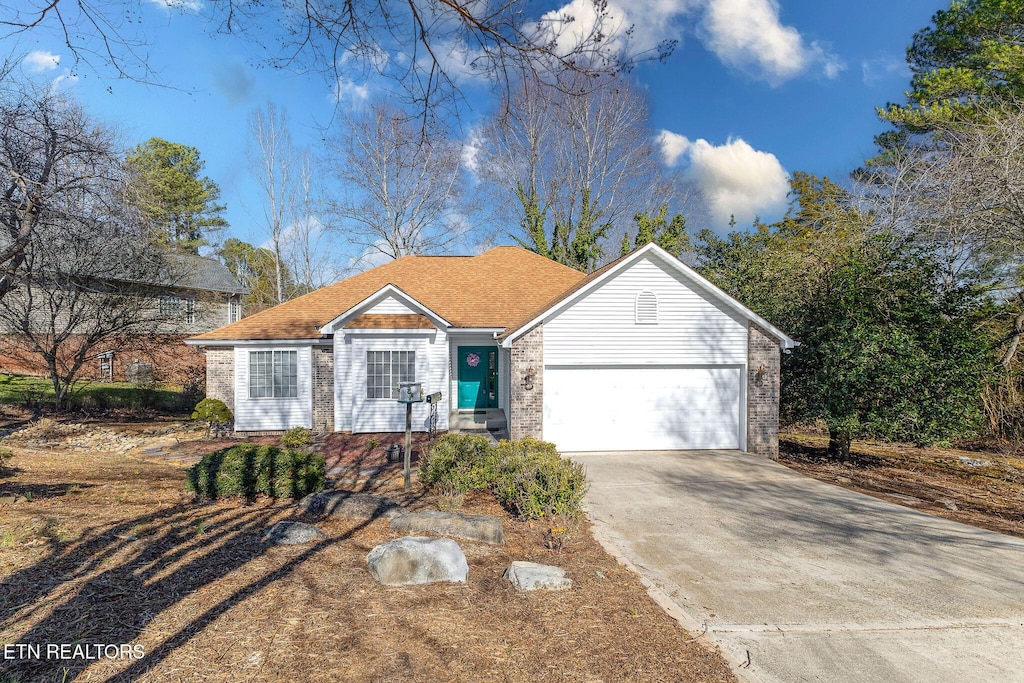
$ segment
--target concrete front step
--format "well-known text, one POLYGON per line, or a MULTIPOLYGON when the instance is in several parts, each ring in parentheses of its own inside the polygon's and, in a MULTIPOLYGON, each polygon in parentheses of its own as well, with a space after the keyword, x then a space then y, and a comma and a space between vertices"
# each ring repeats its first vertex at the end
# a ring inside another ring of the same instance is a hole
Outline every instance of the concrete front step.
POLYGON ((488 410, 472 412, 460 412, 451 414, 449 418, 449 431, 474 431, 478 430, 499 431, 507 430, 507 421, 503 410, 488 410))

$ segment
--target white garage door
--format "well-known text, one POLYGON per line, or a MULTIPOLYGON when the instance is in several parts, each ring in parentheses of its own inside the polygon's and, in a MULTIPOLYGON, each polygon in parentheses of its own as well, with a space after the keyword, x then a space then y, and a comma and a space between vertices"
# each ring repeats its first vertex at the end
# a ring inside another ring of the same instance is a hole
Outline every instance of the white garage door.
POLYGON ((680 449, 740 449, 741 368, 690 368, 678 367, 583 368, 545 367, 543 379, 544 404, 543 437, 564 451, 657 450, 680 449))

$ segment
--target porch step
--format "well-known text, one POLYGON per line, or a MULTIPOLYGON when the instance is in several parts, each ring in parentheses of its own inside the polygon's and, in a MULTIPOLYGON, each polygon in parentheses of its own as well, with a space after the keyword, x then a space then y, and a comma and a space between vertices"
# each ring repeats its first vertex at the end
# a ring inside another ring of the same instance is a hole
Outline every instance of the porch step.
POLYGON ((449 432, 478 434, 485 436, 492 445, 496 445, 499 440, 508 439, 508 433, 507 422, 504 411, 499 409, 490 409, 485 411, 461 412, 454 413, 449 416, 449 432))
POLYGON ((451 430, 460 433, 484 436, 491 445, 497 445, 499 441, 508 439, 508 434, 506 430, 498 430, 468 429, 461 429, 459 430, 451 430))
POLYGON ((452 413, 449 417, 449 431, 507 431, 507 421, 503 410, 493 409, 484 411, 452 413))

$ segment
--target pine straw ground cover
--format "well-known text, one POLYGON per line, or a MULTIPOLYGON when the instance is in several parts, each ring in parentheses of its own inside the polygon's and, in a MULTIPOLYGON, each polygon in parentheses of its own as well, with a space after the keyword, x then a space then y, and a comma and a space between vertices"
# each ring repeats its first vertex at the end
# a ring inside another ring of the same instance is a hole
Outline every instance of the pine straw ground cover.
MULTIPOLYGON (((637 578, 606 554, 592 538, 584 522, 560 550, 545 546, 545 527, 505 519, 506 541, 499 547, 460 541, 470 564, 469 583, 390 588, 376 584, 365 568, 366 553, 374 546, 395 537, 383 520, 361 523, 340 520, 320 523, 329 539, 301 546, 265 546, 260 535, 272 522, 296 517, 290 502, 196 504, 183 489, 183 470, 167 463, 111 454, 16 450, 13 475, 0 479, 0 493, 30 494, 32 500, 0 505, 0 643, 48 644, 87 643, 142 645, 143 658, 92 661, 0 660, 0 681, 358 681, 734 681, 721 656, 678 626, 649 599, 637 578), (561 593, 518 594, 501 577, 509 562, 517 559, 557 564, 567 569, 575 586, 561 593)), ((433 508, 438 502, 416 485, 410 495, 402 495, 400 471, 393 467, 357 485, 363 490, 386 492, 414 508, 433 508)), ((465 511, 505 515, 487 495, 468 498, 465 511)))
POLYGON ((920 447, 904 444, 854 441, 851 452, 855 459, 853 463, 839 463, 826 458, 828 437, 804 433, 783 433, 780 438, 780 461, 789 467, 809 476, 931 514, 1002 533, 1024 537, 1024 459, 1019 454, 932 447, 920 447))

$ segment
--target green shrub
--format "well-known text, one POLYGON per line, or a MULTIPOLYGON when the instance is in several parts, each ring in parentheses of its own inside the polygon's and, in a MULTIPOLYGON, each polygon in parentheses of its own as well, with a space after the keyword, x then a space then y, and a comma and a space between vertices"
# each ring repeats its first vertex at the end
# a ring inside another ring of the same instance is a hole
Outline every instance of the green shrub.
POLYGON ((491 490, 501 505, 520 518, 533 519, 559 515, 571 517, 579 514, 587 487, 584 467, 577 463, 561 458, 553 444, 530 438, 514 441, 504 441, 494 448, 495 475, 491 485, 491 490))
POLYGON ((312 441, 312 431, 303 427, 294 427, 286 432, 281 438, 281 444, 286 447, 291 448, 301 448, 309 445, 312 441))
POLYGON ((7 469, 9 461, 13 456, 13 452, 9 449, 4 447, 0 447, 0 475, 7 469))
POLYGON ((501 505, 518 517, 532 519, 561 515, 571 517, 580 513, 587 485, 583 466, 561 458, 553 444, 530 438, 513 441, 504 441, 492 448, 485 437, 466 434, 445 434, 420 464, 419 476, 427 486, 441 493, 443 503, 448 504, 447 497, 458 501, 458 495, 468 491, 489 488, 501 505))
POLYGON ((195 407, 191 415, 191 419, 206 421, 206 435, 208 439, 212 429, 216 426, 222 426, 230 422, 233 418, 233 414, 223 401, 211 398, 204 398, 195 407))
POLYGON ((187 488, 201 497, 212 499, 224 497, 243 496, 251 500, 260 494, 276 498, 290 497, 299 498, 313 492, 324 490, 326 467, 324 458, 317 454, 269 445, 241 444, 208 454, 202 460, 187 471, 187 488))
POLYGON ((421 461, 419 467, 419 478, 429 487, 440 491, 445 494, 464 493, 468 491, 485 489, 494 477, 493 460, 490 446, 485 436, 467 434, 449 433, 439 438, 432 448, 421 461))

